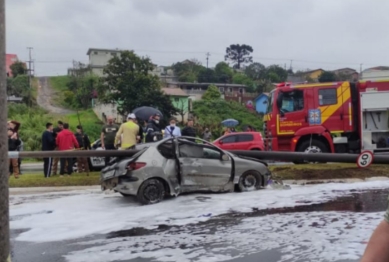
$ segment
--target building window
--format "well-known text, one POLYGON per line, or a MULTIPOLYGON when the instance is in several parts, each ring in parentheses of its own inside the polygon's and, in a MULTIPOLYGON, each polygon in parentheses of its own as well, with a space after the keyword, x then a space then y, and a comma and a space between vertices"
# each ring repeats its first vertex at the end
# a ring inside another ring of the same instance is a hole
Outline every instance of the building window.
POLYGON ((336 88, 332 88, 330 89, 320 89, 319 92, 319 105, 322 106, 328 105, 337 104, 337 90, 336 88))
POLYGON ((241 88, 239 88, 239 93, 242 94, 243 94, 243 89, 241 88))
POLYGON ((93 52, 95 56, 96 55, 99 53, 96 51, 93 52))
POLYGON ((232 93, 232 88, 229 88, 229 92, 232 93))
POLYGON ((222 92, 224 92, 224 87, 219 87, 219 91, 222 92))

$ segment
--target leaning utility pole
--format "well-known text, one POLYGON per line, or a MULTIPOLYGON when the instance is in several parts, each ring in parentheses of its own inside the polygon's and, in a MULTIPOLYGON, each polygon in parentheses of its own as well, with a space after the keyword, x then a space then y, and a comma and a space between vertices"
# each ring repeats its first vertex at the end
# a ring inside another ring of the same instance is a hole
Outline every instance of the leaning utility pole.
POLYGON ((28 78, 29 84, 29 99, 28 103, 30 106, 31 108, 32 104, 31 98, 32 88, 32 64, 33 60, 32 62, 31 52, 33 48, 31 47, 27 47, 27 48, 29 51, 29 59, 28 63, 29 65, 28 70, 28 74, 29 80, 28 78))
POLYGON ((206 54, 207 66, 208 69, 208 63, 210 54, 208 51, 206 54))
POLYGON ((0 195, 0 261, 10 261, 10 245, 9 241, 10 236, 9 231, 9 198, 8 177, 9 171, 8 148, 8 139, 6 123, 7 121, 7 103, 6 80, 6 56, 5 54, 6 50, 5 46, 6 44, 5 21, 5 0, 0 0, 0 124, 0 195))

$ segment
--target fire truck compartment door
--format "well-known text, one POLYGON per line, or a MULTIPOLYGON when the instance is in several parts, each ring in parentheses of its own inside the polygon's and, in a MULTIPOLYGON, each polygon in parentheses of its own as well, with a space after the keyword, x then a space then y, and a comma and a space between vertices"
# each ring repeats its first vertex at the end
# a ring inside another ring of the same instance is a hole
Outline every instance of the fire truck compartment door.
POLYGON ((348 109, 345 113, 345 102, 350 99, 351 93, 349 83, 343 84, 337 87, 335 86, 324 86, 320 88, 315 89, 316 94, 315 95, 316 97, 315 102, 317 103, 317 107, 320 111, 320 119, 315 123, 322 125, 332 133, 339 133, 344 132, 345 128, 345 122, 349 123, 348 114, 348 109))

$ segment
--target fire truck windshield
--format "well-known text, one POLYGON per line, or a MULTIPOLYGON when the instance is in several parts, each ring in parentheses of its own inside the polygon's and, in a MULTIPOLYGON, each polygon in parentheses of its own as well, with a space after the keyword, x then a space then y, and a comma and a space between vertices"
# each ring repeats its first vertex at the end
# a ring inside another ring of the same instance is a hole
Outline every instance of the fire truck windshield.
POLYGON ((266 113, 271 113, 272 111, 274 100, 274 96, 275 90, 274 90, 270 92, 268 101, 267 102, 268 106, 267 104, 267 108, 266 113))

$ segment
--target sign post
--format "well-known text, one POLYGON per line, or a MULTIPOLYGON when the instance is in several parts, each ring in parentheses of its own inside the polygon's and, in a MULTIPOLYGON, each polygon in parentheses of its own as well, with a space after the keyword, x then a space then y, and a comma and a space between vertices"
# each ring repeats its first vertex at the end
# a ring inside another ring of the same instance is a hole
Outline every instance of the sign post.
POLYGON ((374 157, 373 153, 370 151, 364 151, 358 156, 357 161, 357 166, 360 168, 365 168, 369 166, 373 163, 374 157))

